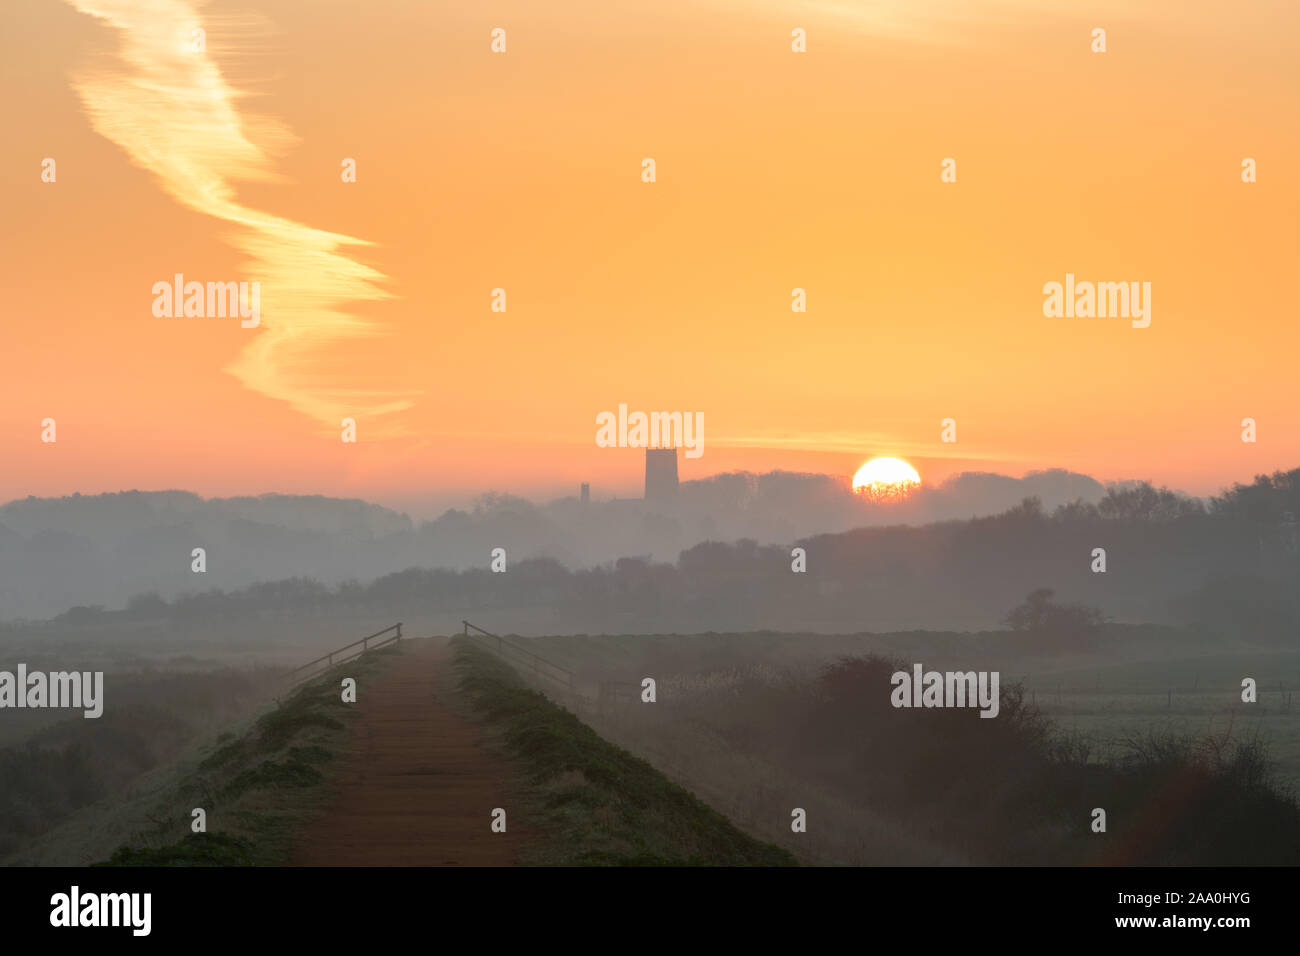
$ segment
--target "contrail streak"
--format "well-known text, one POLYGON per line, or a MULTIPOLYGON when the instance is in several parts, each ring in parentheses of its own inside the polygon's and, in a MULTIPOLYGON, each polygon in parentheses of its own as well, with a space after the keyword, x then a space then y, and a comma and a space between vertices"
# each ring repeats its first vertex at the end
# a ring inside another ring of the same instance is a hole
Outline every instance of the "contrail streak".
POLYGON ((191 50, 193 31, 204 24, 195 7, 183 0, 68 0, 77 10, 101 19, 120 31, 123 71, 76 78, 73 84, 96 131, 124 149, 134 163, 157 175, 164 191, 186 207, 233 225, 228 242, 251 258, 252 278, 261 283, 261 324, 239 356, 225 369, 249 389, 278 400, 322 423, 337 428, 342 417, 379 416, 408 408, 413 402, 395 393, 343 387, 334 381, 322 382, 312 367, 312 354, 344 337, 377 334, 373 323, 342 310, 345 302, 390 298, 378 284, 387 277, 341 251, 368 241, 313 228, 239 203, 234 181, 280 182, 267 149, 290 142, 292 136, 274 124, 242 117, 236 105, 241 94, 229 85, 210 55, 191 50))

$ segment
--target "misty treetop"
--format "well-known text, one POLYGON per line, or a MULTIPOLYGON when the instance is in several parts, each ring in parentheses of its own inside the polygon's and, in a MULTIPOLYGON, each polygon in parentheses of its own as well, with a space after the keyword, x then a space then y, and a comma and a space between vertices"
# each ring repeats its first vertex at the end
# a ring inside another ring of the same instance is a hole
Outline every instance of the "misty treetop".
MULTIPOLYGON (((243 587, 198 589, 194 574, 184 577, 190 591, 169 595, 142 587, 122 611, 108 612, 88 604, 61 615, 57 625, 83 626, 115 620, 165 619, 193 623, 211 616, 298 610, 330 615, 344 609, 389 617, 408 608, 413 612, 546 607, 571 630, 797 629, 810 619, 841 629, 894 629, 920 626, 971 629, 996 626, 1030 592, 1046 587, 1062 608, 1089 607, 1117 622, 1192 622, 1273 640, 1300 621, 1293 580, 1299 564, 1284 516, 1297 488, 1296 471, 1230 489, 1207 505, 1146 484, 1112 488, 1095 504, 1078 500, 1049 510, 1032 497, 997 515, 914 526, 867 527, 776 543, 747 538, 726 542, 705 539, 666 561, 644 554, 576 568, 571 554, 519 530, 513 518, 525 505, 494 500, 488 540, 473 537, 483 516, 462 513, 455 518, 471 568, 432 568, 415 553, 406 568, 376 575, 366 584, 345 573, 352 562, 338 560, 335 580, 282 573, 293 561, 279 562, 280 575, 243 587), (508 574, 492 574, 487 564, 493 546, 509 552, 508 574), (1090 573, 1090 554, 1104 547, 1109 564, 1106 574, 1090 573), (790 556, 795 545, 807 552, 806 573, 792 574, 790 556), (1226 616, 1224 609, 1247 606, 1249 628, 1226 616)), ((1094 622, 1084 613, 1041 606, 1024 614, 1056 614, 1055 623, 1086 629, 1094 622)), ((213 546, 208 563, 219 567, 226 556, 221 546, 213 546)), ((526 528, 544 519, 536 509, 522 512, 526 528)))

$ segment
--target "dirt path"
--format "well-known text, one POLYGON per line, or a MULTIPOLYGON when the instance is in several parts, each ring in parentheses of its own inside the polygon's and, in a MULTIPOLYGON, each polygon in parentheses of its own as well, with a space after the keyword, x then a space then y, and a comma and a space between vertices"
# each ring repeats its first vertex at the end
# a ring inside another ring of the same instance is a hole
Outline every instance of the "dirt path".
POLYGON ((358 684, 359 717, 349 750, 330 776, 338 795, 300 836, 290 857, 291 865, 322 866, 443 865, 508 865, 517 862, 522 841, 516 815, 510 813, 510 767, 503 759, 481 748, 479 728, 438 701, 452 655, 443 638, 404 641, 403 654, 376 677, 358 684), (491 811, 498 806, 507 810, 507 833, 491 832, 491 811))

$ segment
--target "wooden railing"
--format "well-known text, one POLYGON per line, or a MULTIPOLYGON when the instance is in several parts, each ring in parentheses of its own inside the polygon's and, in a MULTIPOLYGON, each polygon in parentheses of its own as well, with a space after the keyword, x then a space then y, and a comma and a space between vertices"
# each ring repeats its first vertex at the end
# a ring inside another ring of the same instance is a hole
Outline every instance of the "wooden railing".
POLYGON ((290 671, 286 676, 287 683, 292 686, 325 672, 336 664, 345 662, 360 656, 366 652, 400 640, 402 623, 399 622, 380 631, 346 645, 290 671), (354 650, 359 644, 360 650, 354 650))
POLYGON ((551 662, 516 643, 492 633, 463 620, 464 637, 482 636, 484 645, 491 647, 502 657, 530 667, 535 675, 547 678, 566 687, 572 693, 576 693, 574 674, 565 668, 551 662))

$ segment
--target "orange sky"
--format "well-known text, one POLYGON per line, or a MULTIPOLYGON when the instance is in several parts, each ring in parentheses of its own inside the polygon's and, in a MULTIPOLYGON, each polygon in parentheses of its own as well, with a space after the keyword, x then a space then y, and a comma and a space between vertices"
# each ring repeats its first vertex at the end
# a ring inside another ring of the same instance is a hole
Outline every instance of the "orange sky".
POLYGON ((181 486, 207 495, 277 491, 350 495, 415 507, 489 489, 543 497, 591 480, 596 497, 640 493, 640 452, 595 447, 595 415, 619 406, 704 412, 705 455, 680 463, 684 479, 740 468, 851 472, 871 454, 905 456, 931 482, 955 471, 1068 467, 1105 479, 1141 477, 1202 494, 1272 468, 1300 466, 1299 340, 1294 292, 1300 258, 1300 8, 1289 2, 1045 3, 898 0, 864 16, 849 3, 496 2, 489 11, 423 0, 195 5, 185 0, 8 0, 0 10, 3 351, 0 355, 0 498, 181 486), (1140 331, 1122 319, 1045 319, 1042 286, 1069 271, 1086 280, 1151 282, 1153 323, 1140 331), (213 318, 154 318, 151 287, 180 271, 191 279, 263 282, 263 325, 213 318), (179 52, 192 23, 206 29, 206 54, 179 52), (357 417, 359 443, 339 441, 340 412, 357 417), (808 314, 789 311, 793 287, 807 288, 808 314), (958 443, 940 443, 940 420, 957 419, 958 443), (1091 53, 1089 31, 1106 27, 1108 52, 1091 53), (942 158, 957 159, 958 183, 940 183, 942 158), (794 26, 808 30, 808 53, 789 51, 794 26), (1258 183, 1239 181, 1244 156, 1258 160, 1258 183), (1239 440, 1245 416, 1259 421, 1258 444, 1239 440), (507 53, 490 53, 490 30, 507 29, 507 53), (340 182, 342 158, 357 159, 358 183, 340 182), (507 289, 508 312, 489 311, 492 288, 507 289), (58 421, 58 443, 39 441, 44 417, 58 421), (639 180, 645 156, 658 162, 658 183, 639 180), (41 183, 42 158, 57 160, 57 183, 41 183))

